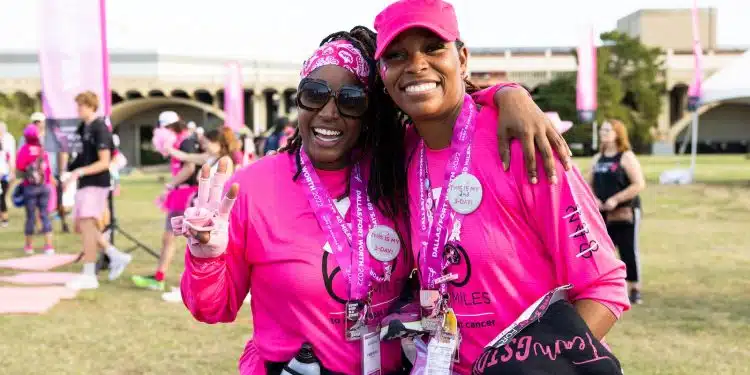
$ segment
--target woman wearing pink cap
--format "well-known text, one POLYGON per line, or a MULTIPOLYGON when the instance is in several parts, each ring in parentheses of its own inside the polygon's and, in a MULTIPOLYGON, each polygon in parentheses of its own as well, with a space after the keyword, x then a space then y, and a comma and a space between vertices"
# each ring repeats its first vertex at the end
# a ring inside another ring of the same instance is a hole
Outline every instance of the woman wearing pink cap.
POLYGON ((54 254, 54 249, 52 243, 53 234, 48 213, 48 205, 50 197, 50 184, 54 183, 51 177, 51 170, 48 157, 41 144, 39 128, 34 124, 28 124, 23 133, 25 143, 18 151, 16 158, 16 167, 22 179, 24 201, 26 212, 26 219, 24 231, 25 239, 24 252, 29 255, 34 253, 33 244, 33 237, 37 214, 42 224, 42 232, 45 238, 44 253, 49 254, 54 254))
MULTIPOLYGON (((617 259, 595 200, 577 168, 566 172, 558 162, 556 177, 543 176, 538 184, 528 183, 521 160, 513 159, 508 172, 495 166, 499 164, 495 121, 498 113, 491 91, 472 99, 473 85, 465 79, 469 52, 461 41, 453 6, 440 0, 405 0, 389 5, 374 21, 378 36, 376 54, 387 92, 411 122, 408 157, 408 186, 411 220, 411 246, 419 268, 424 329, 432 333, 417 347, 427 370, 443 373, 452 367, 455 373, 469 374, 484 348, 501 350, 484 355, 473 370, 478 373, 530 373, 541 374, 616 373, 617 361, 599 342, 629 305, 623 263, 617 259), (542 324, 532 325, 548 309, 559 313, 555 327, 570 327, 583 320, 581 331, 572 336, 556 331, 542 336, 530 334, 542 324), (561 363, 582 364, 592 358, 591 366, 603 365, 604 371, 581 367, 577 372, 562 371, 561 363), (556 339, 574 342, 577 357, 555 351, 556 339), (544 362, 545 351, 566 360, 544 362), (459 341, 458 362, 452 363, 459 341), (521 315, 528 307, 530 316, 521 315)), ((522 151, 518 142, 511 142, 512 153, 522 151)))
POLYGON ((404 146, 405 130, 375 71, 375 34, 364 27, 329 35, 303 66, 298 93, 299 125, 288 146, 278 154, 264 158, 236 173, 227 184, 231 187, 222 201, 229 161, 223 158, 213 179, 205 166, 202 171, 196 207, 188 209, 183 217, 172 219, 176 232, 189 237, 181 288, 184 303, 196 319, 210 323, 234 321, 246 295, 251 291, 254 337, 247 345, 239 364, 241 374, 267 374, 294 373, 301 361, 325 374, 403 373, 400 340, 378 342, 377 324, 395 305, 412 270, 411 252, 407 251, 404 220, 407 201, 404 146))

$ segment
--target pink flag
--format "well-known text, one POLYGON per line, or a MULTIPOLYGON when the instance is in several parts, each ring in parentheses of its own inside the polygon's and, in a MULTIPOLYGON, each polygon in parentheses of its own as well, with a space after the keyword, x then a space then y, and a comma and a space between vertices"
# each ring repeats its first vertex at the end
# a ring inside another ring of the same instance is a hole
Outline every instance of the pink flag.
POLYGON ((692 111, 697 109, 698 103, 700 101, 702 80, 702 59, 703 55, 702 48, 700 41, 699 15, 698 11, 697 0, 693 0, 692 17, 693 46, 694 58, 694 79, 688 90, 688 109, 692 111))
POLYGON ((242 84, 242 75, 241 66, 236 62, 231 62, 226 65, 227 70, 227 74, 225 83, 224 96, 225 125, 234 130, 239 129, 244 126, 244 90, 242 84))
POLYGON ((65 2, 53 0, 43 0, 41 8, 41 30, 39 56, 45 112, 48 118, 63 120, 77 118, 76 105, 74 99, 77 94, 87 90, 95 92, 102 100, 99 115, 109 115, 111 108, 111 97, 109 89, 109 62, 106 41, 105 0, 80 0, 73 2, 65 2))
POLYGON ((593 115, 597 108, 597 67, 596 48, 594 44, 594 37, 593 28, 590 28, 585 38, 578 49, 578 62, 576 106, 582 121, 589 122, 593 120, 593 115))

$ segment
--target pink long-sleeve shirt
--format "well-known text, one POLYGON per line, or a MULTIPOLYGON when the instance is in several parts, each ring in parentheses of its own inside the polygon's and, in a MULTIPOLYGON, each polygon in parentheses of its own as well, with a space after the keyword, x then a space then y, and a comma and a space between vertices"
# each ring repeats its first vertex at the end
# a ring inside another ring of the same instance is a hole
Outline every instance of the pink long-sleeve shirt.
MULTIPOLYGON (((449 284, 448 291, 452 307, 457 315, 461 335, 459 363, 453 367, 458 374, 470 374, 472 364, 482 352, 483 348, 530 305, 548 291, 560 285, 574 284, 569 296, 571 301, 590 299, 602 303, 618 316, 629 307, 625 283, 625 266, 617 258, 592 194, 577 168, 568 172, 557 162, 558 183, 552 186, 543 172, 537 185, 528 182, 519 142, 512 141, 510 171, 504 172, 499 158, 496 128, 498 113, 491 101, 494 91, 489 91, 478 101, 485 105, 480 112, 472 146, 471 171, 483 185, 483 198, 478 209, 464 218, 460 242, 467 254, 461 254, 460 263, 449 267, 448 272, 456 273, 458 278, 449 284), (584 257, 577 257, 578 253, 590 247, 596 248, 584 257)), ((413 133, 409 143, 413 153, 408 170, 413 253, 419 260, 419 189, 423 188, 418 177, 418 137, 413 133)), ((443 183, 444 171, 452 152, 450 147, 440 150, 426 150, 426 156, 433 195, 437 200, 443 183)), ((537 155, 538 169, 543 170, 542 159, 537 155)))
MULTIPOLYGON (((344 303, 347 298, 347 284, 337 264, 336 257, 327 250, 327 236, 321 228, 299 183, 291 179, 296 171, 295 157, 285 153, 263 158, 251 165, 236 172, 228 184, 239 183, 240 191, 230 215, 229 244, 226 253, 216 258, 207 259, 195 258, 187 250, 181 285, 184 303, 196 319, 206 323, 229 322, 234 321, 248 291, 252 292, 251 306, 255 337, 249 341, 240 361, 240 374, 265 374, 264 361, 282 362, 291 360, 305 341, 311 343, 316 354, 326 368, 339 373, 356 374, 361 372, 361 342, 347 342, 344 338, 344 303)), ((395 263, 391 282, 374 285, 373 311, 376 318, 382 318, 399 295, 412 268, 407 250, 402 250, 395 263)), ((348 171, 316 171, 332 197, 338 197, 346 192, 348 171)), ((400 342, 396 340, 381 343, 383 374, 392 372, 400 367, 400 342)), ((340 212, 348 212, 346 199, 336 204, 340 212)))

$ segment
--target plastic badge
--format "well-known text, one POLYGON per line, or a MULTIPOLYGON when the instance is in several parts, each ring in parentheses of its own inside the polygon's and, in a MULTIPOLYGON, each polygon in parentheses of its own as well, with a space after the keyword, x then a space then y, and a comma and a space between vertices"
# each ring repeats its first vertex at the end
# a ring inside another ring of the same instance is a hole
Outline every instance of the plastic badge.
POLYGON ((442 323, 434 336, 432 336, 428 345, 426 366, 425 371, 425 375, 448 375, 452 374, 452 369, 458 344, 458 326, 456 316, 452 309, 448 309, 443 316, 442 323))
POLYGON ((369 310, 366 304, 362 301, 348 301, 345 306, 345 339, 348 341, 357 341, 363 338, 365 333, 367 333, 367 327, 366 323, 367 319, 367 315, 369 310))
POLYGON ((362 339, 363 359, 362 361, 363 365, 363 375, 381 375, 381 362, 380 341, 379 332, 375 331, 364 335, 362 339))

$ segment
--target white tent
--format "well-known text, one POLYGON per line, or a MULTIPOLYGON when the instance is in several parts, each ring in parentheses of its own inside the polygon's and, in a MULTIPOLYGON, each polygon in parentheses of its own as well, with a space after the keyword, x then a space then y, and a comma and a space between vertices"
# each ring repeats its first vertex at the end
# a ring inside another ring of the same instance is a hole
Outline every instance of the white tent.
POLYGON ((663 172, 660 177, 660 183, 665 184, 686 184, 694 181, 697 153, 698 121, 698 116, 712 106, 724 102, 737 102, 750 103, 750 49, 741 56, 703 82, 700 104, 702 108, 692 113, 691 146, 691 164, 690 169, 674 169, 663 172))
POLYGON ((721 101, 746 101, 750 102, 750 49, 744 53, 744 54, 733 61, 727 66, 714 74, 703 83, 701 103, 703 105, 721 101))

